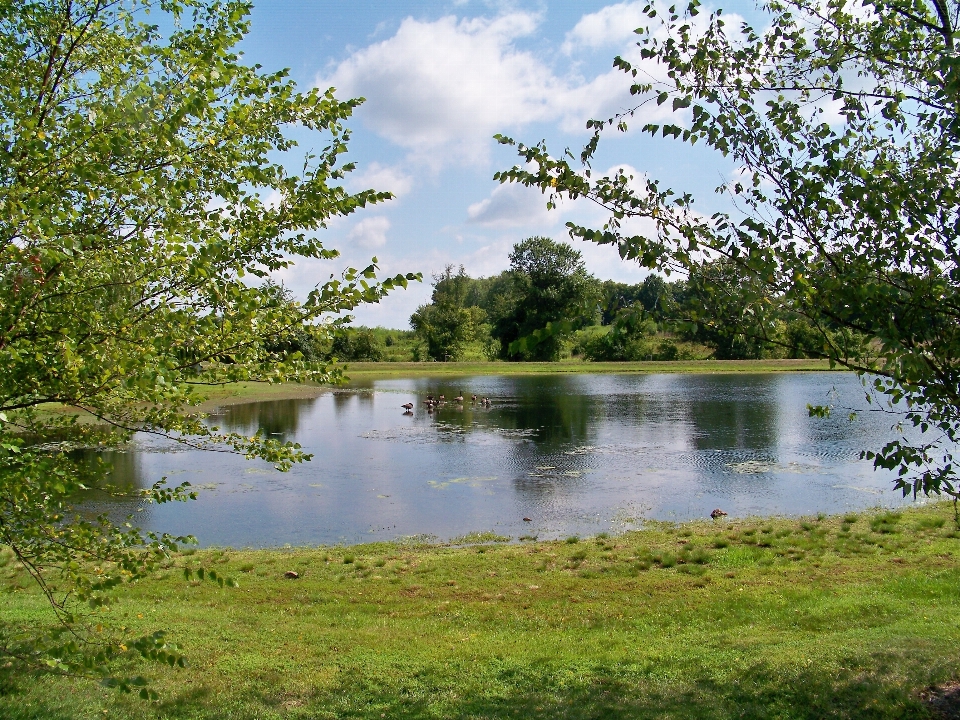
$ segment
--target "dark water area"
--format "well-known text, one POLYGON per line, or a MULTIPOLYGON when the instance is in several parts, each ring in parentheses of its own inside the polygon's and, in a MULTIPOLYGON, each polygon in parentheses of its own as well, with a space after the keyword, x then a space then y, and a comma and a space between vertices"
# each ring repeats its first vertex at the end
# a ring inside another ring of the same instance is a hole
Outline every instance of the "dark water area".
POLYGON ((317 398, 230 405, 211 417, 212 425, 249 435, 258 432, 300 443, 315 458, 282 474, 268 464, 228 454, 195 450, 141 436, 129 450, 101 453, 110 466, 114 484, 144 488, 165 475, 173 485, 186 480, 201 491, 199 501, 141 508, 120 502, 88 501, 88 506, 121 517, 132 512, 142 528, 196 536, 203 546, 261 547, 366 542, 421 535, 446 540, 481 530, 516 538, 525 534, 543 539, 636 529, 649 519, 678 521, 706 517, 718 507, 732 516, 831 513, 906 502, 892 488, 893 474, 875 471, 858 453, 894 437, 894 415, 867 411, 851 422, 845 409, 827 419, 809 418, 806 405, 832 403, 841 408, 867 408, 859 380, 849 373, 788 373, 747 375, 581 375, 489 376, 373 380, 326 392, 317 398), (462 391, 467 400, 462 406, 450 401, 430 414, 423 401, 428 394, 455 397, 462 391), (472 394, 492 399, 490 408, 469 402, 472 394), (414 413, 404 414, 402 403, 414 402, 414 413))

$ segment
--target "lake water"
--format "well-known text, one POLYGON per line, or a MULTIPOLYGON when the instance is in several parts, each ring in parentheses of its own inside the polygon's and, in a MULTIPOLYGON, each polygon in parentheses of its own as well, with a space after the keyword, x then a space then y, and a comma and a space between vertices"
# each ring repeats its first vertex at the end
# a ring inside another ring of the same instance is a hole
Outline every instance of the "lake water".
MULTIPOLYGON (((867 411, 851 422, 845 410, 828 419, 808 418, 807 403, 865 409, 864 393, 856 377, 848 373, 749 374, 718 374, 490 376, 375 380, 325 392, 316 398, 230 405, 210 418, 220 428, 251 434, 257 431, 300 443, 315 458, 282 474, 265 463, 227 454, 196 451, 142 437, 128 451, 104 453, 118 485, 146 487, 164 475, 174 484, 185 480, 201 490, 199 501, 147 507, 136 513, 136 522, 144 528, 198 536, 201 545, 268 546, 355 543, 422 535, 447 540, 481 530, 505 536, 551 538, 619 531, 641 526, 645 519, 680 520, 706 517, 718 507, 732 516, 829 513, 905 502, 892 488, 892 476, 857 458, 862 447, 877 447, 893 436, 891 415, 867 411), (431 414, 422 401, 427 394, 453 396, 489 396, 491 407, 449 401, 431 414), (400 405, 415 402, 415 412, 405 415, 400 405)), ((117 516, 136 510, 134 506, 91 500, 90 504, 117 516)))

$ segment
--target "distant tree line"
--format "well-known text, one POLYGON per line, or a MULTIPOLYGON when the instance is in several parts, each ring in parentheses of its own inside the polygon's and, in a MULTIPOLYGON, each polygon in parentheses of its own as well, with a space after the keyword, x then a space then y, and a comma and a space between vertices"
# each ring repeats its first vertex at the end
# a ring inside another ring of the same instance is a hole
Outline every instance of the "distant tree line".
MULTIPOLYGON (((866 338, 843 328, 816 324, 773 295, 766 294, 731 261, 723 259, 695 264, 685 278, 671 280, 653 273, 637 284, 598 280, 587 272, 580 251, 546 237, 532 237, 517 243, 511 252, 509 268, 496 276, 473 278, 451 264, 434 276, 430 302, 417 308, 410 318, 411 330, 343 326, 333 335, 307 326, 278 337, 268 349, 281 357, 299 352, 305 360, 372 361, 454 361, 486 359, 513 361, 555 361, 570 353, 592 361, 637 361, 650 360, 803 358, 823 356, 825 343, 855 355, 866 348, 866 338)), ((279 301, 294 301, 285 287, 274 286, 279 301)))
POLYGON ((462 360, 469 347, 482 344, 488 357, 506 360, 555 361, 567 350, 596 361, 676 360, 696 355, 724 359, 799 358, 821 356, 826 342, 860 348, 866 339, 847 330, 818 326, 772 297, 760 296, 734 264, 726 260, 700 263, 685 278, 671 281, 653 273, 638 285, 599 280, 587 272, 580 253, 566 244, 534 236, 514 245, 508 270, 488 278, 470 278, 462 266, 455 273, 452 265, 434 277, 431 302, 418 308, 411 318, 411 327, 423 345, 425 360, 448 361, 462 360))

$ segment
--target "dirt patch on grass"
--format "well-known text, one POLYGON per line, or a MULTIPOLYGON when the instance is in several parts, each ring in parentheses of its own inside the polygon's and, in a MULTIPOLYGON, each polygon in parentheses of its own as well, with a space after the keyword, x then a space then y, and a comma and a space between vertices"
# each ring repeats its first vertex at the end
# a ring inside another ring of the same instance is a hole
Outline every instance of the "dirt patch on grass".
POLYGON ((937 687, 933 687, 921 694, 921 698, 930 710, 935 718, 946 720, 960 720, 960 681, 955 681, 937 687))

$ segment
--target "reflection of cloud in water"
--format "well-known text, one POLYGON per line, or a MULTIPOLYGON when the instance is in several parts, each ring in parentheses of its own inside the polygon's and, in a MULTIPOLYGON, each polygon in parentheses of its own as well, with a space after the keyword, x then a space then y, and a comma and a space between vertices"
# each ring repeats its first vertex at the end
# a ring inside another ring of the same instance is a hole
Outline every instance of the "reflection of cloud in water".
MULTIPOLYGON (((361 438, 365 439, 407 443, 426 444, 440 442, 433 428, 417 426, 399 426, 390 428, 369 430, 360 434, 361 438)), ((458 430, 454 428, 454 433, 458 430)))
POLYGON ((837 484, 830 487, 837 489, 850 489, 870 494, 879 495, 886 493, 884 489, 877 488, 863 487, 851 485, 847 485, 837 484))
POLYGON ((436 489, 445 489, 452 485, 465 485, 468 487, 480 487, 485 483, 497 480, 497 476, 489 476, 485 477, 460 477, 444 481, 428 481, 427 484, 436 489))
POLYGON ((525 440, 535 438, 537 435, 537 429, 500 428, 488 428, 498 436, 510 439, 516 439, 525 440))
POLYGON ((532 471, 527 473, 527 477, 544 478, 549 478, 570 477, 574 478, 579 477, 586 472, 591 472, 588 470, 571 470, 552 472, 548 472, 556 468, 549 467, 545 468, 537 468, 536 472, 532 471))
POLYGON ((440 422, 427 426, 415 425, 384 428, 368 430, 361 433, 360 437, 364 439, 421 444, 436 444, 446 442, 452 439, 465 440, 469 437, 469 441, 474 444, 496 443, 503 439, 525 441, 535 438, 538 431, 531 429, 493 428, 476 425, 464 427, 440 422))
POLYGON ((775 472, 803 474, 822 471, 820 467, 812 465, 803 464, 795 462, 790 462, 786 464, 771 461, 755 460, 742 461, 744 462, 730 463, 726 466, 735 473, 756 474, 772 473, 775 472))

